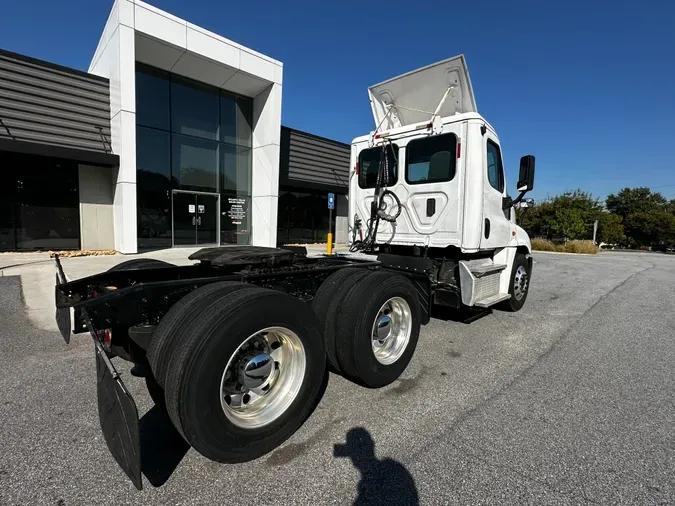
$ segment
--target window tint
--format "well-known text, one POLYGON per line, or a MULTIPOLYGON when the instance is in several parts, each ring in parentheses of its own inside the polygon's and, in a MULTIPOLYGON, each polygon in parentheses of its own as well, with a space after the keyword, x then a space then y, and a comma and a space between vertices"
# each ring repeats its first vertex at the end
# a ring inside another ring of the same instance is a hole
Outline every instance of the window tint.
POLYGON ((493 142, 489 140, 487 142, 487 169, 489 182, 492 187, 501 193, 504 188, 504 179, 501 155, 499 147, 493 142))
POLYGON ((177 179, 181 189, 213 192, 217 192, 218 166, 218 143, 174 134, 172 138, 172 176, 177 179))
POLYGON ((227 143, 243 146, 251 146, 252 116, 252 100, 245 97, 234 97, 221 92, 220 103, 220 140, 227 143))
POLYGON ((406 147, 407 159, 406 181, 411 184, 439 182, 446 182, 453 179, 456 171, 456 151, 457 137, 453 134, 443 134, 410 141, 406 147))
POLYGON ((220 149, 220 190, 231 190, 241 195, 250 193, 251 154, 251 148, 221 144, 220 149))
POLYGON ((136 74, 136 121, 138 125, 146 126, 165 130, 169 130, 169 81, 168 75, 156 70, 144 67, 139 65, 136 74))
POLYGON ((172 77, 171 88, 171 108, 172 132, 202 138, 217 140, 219 127, 219 97, 217 91, 185 80, 172 77))
MULTIPOLYGON (((366 149, 360 152, 358 161, 359 169, 358 183, 361 188, 375 188, 380 164, 383 152, 382 147, 378 146, 370 149, 366 149)), ((398 147, 396 144, 386 145, 386 150, 388 169, 388 179, 387 183, 390 187, 397 182, 398 170, 398 147)))

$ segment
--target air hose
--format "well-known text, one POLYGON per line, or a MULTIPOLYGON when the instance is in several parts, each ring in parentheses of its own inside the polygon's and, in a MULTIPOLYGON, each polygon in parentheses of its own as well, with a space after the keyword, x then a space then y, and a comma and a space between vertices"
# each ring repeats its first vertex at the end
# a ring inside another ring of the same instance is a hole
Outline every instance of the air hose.
MULTIPOLYGON (((376 239, 377 231, 380 219, 394 224, 402 211, 402 206, 399 198, 395 193, 387 189, 389 174, 389 158, 387 155, 387 149, 391 150, 392 156, 396 157, 390 141, 389 145, 383 143, 381 152, 374 194, 374 199, 371 205, 371 215, 367 222, 367 230, 366 237, 358 241, 353 241, 350 251, 372 251, 376 244, 376 239), (389 194, 394 201, 397 209, 393 215, 386 212, 387 206, 385 198, 389 194)), ((398 164, 396 158, 394 163, 398 164)), ((359 218, 355 216, 355 221, 359 218)))

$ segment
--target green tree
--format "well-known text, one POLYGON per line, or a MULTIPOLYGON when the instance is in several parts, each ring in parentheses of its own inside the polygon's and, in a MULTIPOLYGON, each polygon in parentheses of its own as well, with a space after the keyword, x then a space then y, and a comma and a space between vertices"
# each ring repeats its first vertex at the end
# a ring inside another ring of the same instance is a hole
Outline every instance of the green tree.
POLYGON ((610 212, 621 216, 625 221, 631 214, 640 213, 648 213, 666 207, 667 201, 659 192, 653 192, 648 188, 644 187, 636 188, 630 188, 626 187, 616 194, 610 194, 606 200, 606 209, 610 212))
POLYGON ((627 244, 631 246, 646 246, 673 241, 675 232, 674 212, 675 208, 673 201, 670 202, 659 193, 643 187, 641 188, 624 188, 616 194, 611 194, 607 197, 606 204, 607 210, 623 218, 626 240, 627 244))
POLYGON ((550 228, 551 233, 569 239, 583 239, 592 237, 592 227, 594 222, 602 214, 602 207, 599 201, 590 194, 581 190, 570 191, 557 196, 552 199, 548 208, 542 215, 542 219, 550 228))
POLYGON ((620 243, 624 236, 624 229, 622 216, 607 212, 601 212, 598 218, 598 222, 597 241, 612 244, 620 243))

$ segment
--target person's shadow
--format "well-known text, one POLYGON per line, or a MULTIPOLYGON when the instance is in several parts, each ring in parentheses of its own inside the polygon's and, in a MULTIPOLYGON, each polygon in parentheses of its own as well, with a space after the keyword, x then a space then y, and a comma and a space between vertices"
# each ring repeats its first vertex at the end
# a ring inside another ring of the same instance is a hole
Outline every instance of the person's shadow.
POLYGON ((377 505, 398 506, 419 506, 419 497, 413 477, 405 467, 398 461, 387 458, 380 460, 375 457, 374 448, 374 442, 369 432, 361 426, 348 431, 345 444, 334 444, 334 457, 348 457, 361 474, 361 478, 358 485, 358 495, 354 502, 354 506, 377 505))

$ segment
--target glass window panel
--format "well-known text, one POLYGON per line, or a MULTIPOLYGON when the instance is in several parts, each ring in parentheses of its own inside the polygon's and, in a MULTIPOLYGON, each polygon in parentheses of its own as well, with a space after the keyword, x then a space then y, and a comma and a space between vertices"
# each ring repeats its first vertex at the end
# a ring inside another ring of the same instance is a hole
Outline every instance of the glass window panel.
POLYGON ((213 192, 217 192, 218 169, 218 144, 217 142, 176 135, 172 135, 172 177, 177 182, 180 189, 213 192))
POLYGON ((250 194, 251 168, 252 164, 251 155, 251 149, 243 147, 221 144, 220 149, 221 158, 220 163, 220 186, 221 190, 230 190, 240 194, 250 194))
POLYGON ((12 154, 0 151, 0 166, 5 169, 0 171, 0 251, 15 249, 14 236, 14 213, 15 205, 14 203, 17 183, 16 168, 12 166, 11 158, 12 154))
MULTIPOLYGON (((369 188, 375 188, 380 165, 385 160, 381 160, 382 156, 382 147, 380 146, 362 150, 359 154, 358 162, 359 164, 359 174, 358 179, 359 187, 364 189, 369 188)), ((399 146, 395 144, 387 144, 386 149, 388 173, 388 186, 393 186, 397 181, 397 167, 399 146)))
POLYGON ((251 146, 252 116, 252 100, 245 97, 236 97, 221 93, 220 101, 221 141, 231 144, 250 147, 251 146))
POLYGON ((172 187, 171 176, 170 149, 170 133, 141 127, 137 127, 136 141, 137 159, 136 157, 137 168, 138 248, 153 249, 171 246, 171 217, 170 192, 172 187))
POLYGON ((172 132, 192 136, 214 140, 218 140, 219 112, 218 94, 216 90, 198 85, 179 78, 172 77, 171 88, 171 110, 172 132))
MULTIPOLYGON (((277 241, 280 244, 309 243, 325 242, 327 238, 329 218, 327 204, 327 194, 322 192, 299 192, 286 190, 288 191, 279 191, 278 220, 277 226, 278 230, 277 241)), ((335 226, 335 214, 332 221, 335 226)))
POLYGON ((169 89, 169 83, 168 74, 140 65, 138 65, 136 73, 136 121, 138 125, 146 126, 165 130, 169 130, 170 126, 169 121, 170 116, 169 89))
POLYGON ((17 168, 17 190, 15 216, 17 245, 17 249, 78 249, 80 245, 78 169, 76 162, 38 156, 17 155, 13 163, 17 168))
POLYGON ((407 146, 407 166, 406 179, 409 184, 443 182, 451 181, 454 177, 456 169, 456 148, 457 138, 453 133, 442 134, 410 141, 407 146))
POLYGON ((504 180, 502 162, 499 147, 493 142, 488 140, 487 145, 487 163, 488 179, 491 186, 496 190, 503 193, 504 185, 504 180))
POLYGON ((170 133, 141 127, 137 127, 136 132, 136 164, 139 183, 141 179, 147 180, 150 186, 155 186, 159 185, 162 188, 170 188, 171 167, 170 162, 170 133), (154 174, 154 176, 148 176, 147 173, 154 174), (154 177, 151 181, 150 177, 154 177))

